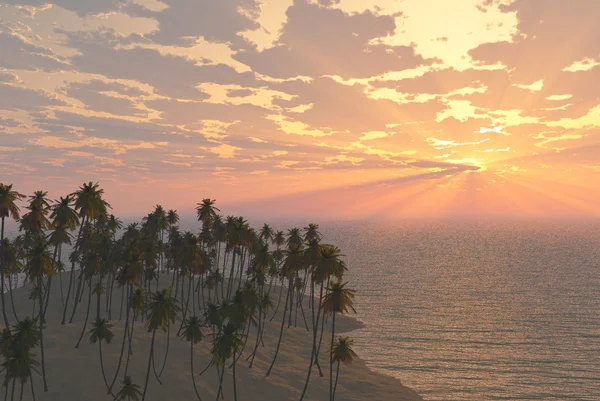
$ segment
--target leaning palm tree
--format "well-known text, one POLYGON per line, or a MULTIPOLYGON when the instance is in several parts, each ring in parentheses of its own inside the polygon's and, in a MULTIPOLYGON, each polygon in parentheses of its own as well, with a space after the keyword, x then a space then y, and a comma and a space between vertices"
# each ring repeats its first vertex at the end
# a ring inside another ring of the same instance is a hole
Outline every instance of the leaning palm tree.
POLYGON ((137 401, 142 394, 138 385, 134 384, 130 376, 125 376, 122 382, 122 387, 118 393, 117 392, 116 398, 120 401, 137 401))
POLYGON ((204 337, 202 330, 202 326, 201 319, 196 316, 192 316, 185 320, 183 324, 181 335, 186 341, 190 342, 190 356, 191 372, 194 389, 199 401, 202 401, 198 391, 194 374, 194 345, 198 344, 204 337))
POLYGON ((166 332, 170 324, 175 322, 176 316, 179 311, 179 307, 174 298, 171 297, 171 287, 169 287, 158 291, 154 294, 148 306, 149 315, 144 327, 147 328, 148 332, 152 332, 152 337, 150 347, 148 364, 144 388, 142 395, 142 401, 145 400, 149 378, 154 356, 154 348, 156 332, 159 328, 166 332))
MULTIPOLYGON (((332 350, 334 346, 335 334, 335 322, 336 314, 339 313, 343 314, 347 313, 351 310, 355 313, 357 312, 352 305, 352 301, 355 295, 355 291, 344 287, 348 284, 340 281, 334 282, 332 281, 329 286, 328 290, 329 290, 328 294, 323 298, 323 307, 324 313, 332 313, 332 333, 330 350, 332 350)), ((330 401, 334 400, 333 399, 333 354, 331 354, 330 361, 330 401)))
POLYGON ((334 363, 337 362, 335 382, 333 388, 331 397, 331 401, 334 401, 339 376, 340 364, 343 361, 345 365, 349 365, 357 355, 352 348, 354 342, 348 337, 344 337, 340 336, 334 343, 330 353, 331 359, 334 363))
POLYGON ((92 323, 92 329, 89 331, 90 335, 90 343, 94 345, 97 341, 99 345, 100 362, 103 380, 110 393, 111 390, 107 380, 105 371, 104 367, 102 349, 102 342, 104 341, 108 344, 110 344, 114 336, 114 334, 111 330, 112 325, 107 322, 106 319, 101 319, 97 317, 96 321, 92 323))
MULTIPOLYGON (((12 189, 13 185, 6 185, 0 182, 0 217, 1 221, 0 236, 0 240, 4 240, 5 228, 5 218, 10 217, 16 221, 20 218, 20 210, 16 203, 19 200, 25 198, 25 196, 17 192, 12 189)), ((4 291, 4 280, 5 274, 3 261, 0 258, 0 296, 2 303, 2 310, 5 327, 9 328, 9 322, 6 311, 4 291)))

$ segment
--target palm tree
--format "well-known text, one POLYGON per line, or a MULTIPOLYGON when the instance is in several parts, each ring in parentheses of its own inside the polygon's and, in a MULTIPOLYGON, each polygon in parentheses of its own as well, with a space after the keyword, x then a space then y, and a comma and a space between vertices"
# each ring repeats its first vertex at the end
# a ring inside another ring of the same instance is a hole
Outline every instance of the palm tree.
POLYGON ((34 359, 35 355, 30 352, 41 342, 41 334, 38 329, 38 319, 26 317, 15 325, 13 329, 14 334, 10 336, 10 331, 5 331, 2 336, 3 344, 2 349, 5 359, 2 365, 5 376, 3 384, 8 389, 8 385, 12 381, 11 401, 14 397, 15 386, 18 380, 21 385, 21 399, 23 392, 23 387, 29 381, 31 385, 32 396, 35 400, 34 388, 32 382, 32 372, 37 372, 36 367, 40 364, 34 359))
MULTIPOLYGON (((17 241, 12 242, 7 238, 0 241, 0 260, 3 264, 3 270, 5 274, 9 279, 9 284, 12 289, 12 282, 11 277, 16 274, 20 273, 22 271, 23 265, 20 259, 19 250, 15 245, 17 241)), ((12 309, 16 319, 18 322, 18 318, 14 303, 13 292, 9 291, 12 309)), ((0 279, 4 280, 5 276, 0 279)))
POLYGON ((214 218, 217 214, 216 212, 221 211, 215 206, 216 200, 208 198, 206 198, 202 200, 202 202, 197 204, 196 211, 197 211, 198 221, 200 221, 204 224, 206 224, 214 218))
POLYGON ((116 398, 121 401, 137 401, 142 394, 138 385, 134 384, 130 376, 125 376, 122 382, 122 386, 121 390, 117 393, 116 398))
MULTIPOLYGON (((332 333, 330 350, 333 350, 335 335, 335 318, 337 313, 345 314, 351 310, 355 313, 357 312, 352 305, 352 301, 355 295, 355 291, 344 287, 348 284, 346 283, 341 284, 341 280, 336 282, 332 281, 329 286, 329 292, 323 299, 323 305, 324 313, 332 313, 332 333)), ((330 401, 333 401, 333 354, 330 354, 330 401)))
POLYGON ((178 214, 176 210, 169 210, 167 213, 166 217, 169 228, 170 227, 176 226, 180 219, 178 214))
MULTIPOLYGON (((293 302, 292 297, 294 287, 293 282, 298 270, 303 265, 303 249, 302 244, 298 245, 291 243, 286 253, 286 257, 280 274, 288 280, 288 286, 287 293, 278 342, 273 360, 266 374, 269 377, 276 361, 280 347, 284 328, 286 315, 288 308, 288 303, 293 302)), ((292 310, 290 307, 290 316, 292 310)))
POLYGON ((108 344, 110 344, 114 336, 114 334, 111 330, 112 325, 107 322, 106 319, 101 319, 98 317, 95 322, 92 323, 92 328, 89 332, 90 334, 90 343, 94 345, 97 341, 99 345, 100 362, 103 379, 108 390, 111 392, 110 386, 107 381, 104 367, 102 349, 102 342, 104 341, 108 344))
POLYGON ((217 393, 217 401, 222 392, 222 385, 224 377, 224 370, 226 362, 229 358, 233 358, 234 362, 232 366, 233 368, 233 378, 234 400, 237 401, 236 372, 235 365, 236 354, 238 354, 242 346, 243 341, 233 321, 229 321, 225 326, 223 326, 215 340, 211 353, 213 357, 213 362, 216 366, 216 367, 221 369, 219 387, 217 393))
POLYGON ((304 230, 305 232, 304 237, 304 241, 306 242, 310 242, 314 240, 320 241, 321 239, 321 233, 317 230, 319 230, 319 225, 317 224, 312 223, 305 227, 304 230))
MULTIPOLYGON (((5 228, 5 218, 10 217, 16 221, 20 219, 20 210, 16 203, 19 200, 25 198, 25 196, 17 192, 12 189, 13 185, 6 185, 0 182, 0 216, 1 220, 0 241, 4 240, 5 228)), ((4 290, 5 278, 5 268, 3 260, 0 258, 0 297, 2 301, 2 310, 5 327, 9 328, 9 321, 6 312, 4 290)))
POLYGON ((142 395, 142 401, 146 400, 145 399, 149 379, 151 366, 153 361, 156 332, 159 328, 165 331, 170 324, 175 322, 176 315, 179 311, 179 307, 174 299, 170 296, 171 290, 171 286, 155 293, 148 307, 149 315, 144 327, 147 328, 148 332, 152 332, 152 338, 150 348, 148 364, 144 388, 142 395))
POLYGON ((339 375, 340 363, 344 362, 345 365, 349 365, 353 360, 353 358, 357 356, 352 347, 354 343, 349 337, 344 337, 340 336, 333 345, 331 352, 331 359, 334 363, 337 362, 335 383, 333 389, 331 397, 331 401, 334 401, 339 375))
MULTIPOLYGON (((105 191, 99 188, 98 183, 89 182, 82 185, 75 193, 71 194, 75 200, 74 207, 77 212, 81 222, 80 228, 73 253, 76 255, 81 245, 81 238, 82 230, 86 223, 102 216, 107 216, 107 209, 111 207, 102 197, 105 191)), ((75 269, 76 258, 73 258, 69 280, 69 285, 67 291, 61 324, 64 325, 73 282, 73 276, 75 269)), ((75 313, 79 297, 79 293, 81 289, 82 277, 80 272, 78 286, 75 295, 72 315, 70 321, 75 313)))
MULTIPOLYGON (((71 207, 73 202, 73 198, 70 194, 65 197, 60 197, 60 200, 53 205, 50 217, 54 231, 49 235, 48 240, 50 244, 55 246, 53 259, 61 264, 62 248, 63 245, 71 245, 71 236, 70 231, 74 231, 79 225, 79 218, 75 210, 71 207)), ((62 288, 62 273, 59 277, 61 290, 61 296, 64 304, 64 296, 62 288)), ((46 308, 47 308, 50 291, 47 291, 48 295, 46 302, 46 308)))
POLYGON ((39 327, 40 338, 41 358, 42 374, 44 386, 44 392, 48 391, 45 368, 45 358, 43 336, 43 329, 45 322, 43 284, 43 278, 47 277, 48 279, 54 276, 55 272, 54 265, 54 261, 50 255, 47 244, 42 237, 37 242, 27 257, 27 272, 32 282, 36 282, 38 287, 39 327))
POLYGON ((201 319, 193 315, 184 321, 183 328, 180 336, 190 343, 190 356, 191 372, 194 389, 199 401, 202 401, 198 391, 194 374, 194 345, 198 344, 204 337, 202 330, 202 326, 201 319))
POLYGON ((49 219, 47 217, 50 211, 50 205, 47 199, 47 192, 43 191, 36 191, 33 195, 29 197, 29 204, 26 208, 30 211, 23 215, 20 221, 19 229, 37 237, 43 236, 44 231, 50 229, 52 226, 49 219))
POLYGON ((259 239, 266 244, 267 244, 273 240, 275 234, 273 230, 269 225, 265 223, 261 229, 259 235, 259 239))

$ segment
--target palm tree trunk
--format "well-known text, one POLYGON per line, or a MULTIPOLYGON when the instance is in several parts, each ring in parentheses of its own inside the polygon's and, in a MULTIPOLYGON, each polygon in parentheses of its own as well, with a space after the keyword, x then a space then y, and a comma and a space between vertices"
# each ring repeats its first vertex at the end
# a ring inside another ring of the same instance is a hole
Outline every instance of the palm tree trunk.
POLYGON ((278 341, 275 354, 272 362, 269 369, 266 374, 266 376, 270 376, 271 371, 274 365, 277 358, 281 342, 283 331, 285 324, 285 319, 287 310, 288 302, 290 297, 289 296, 290 289, 288 289, 282 321, 279 338, 278 341))
POLYGON ((84 336, 88 321, 91 303, 92 293, 92 282, 91 278, 87 281, 89 282, 88 287, 88 299, 87 310, 85 319, 82 331, 78 341, 75 347, 76 348, 78 348, 83 337, 84 336))
POLYGON ((193 341, 190 341, 190 355, 191 371, 192 379, 194 390, 197 396, 199 401, 202 401, 198 391, 194 374, 194 345, 193 341))
POLYGON ((12 385, 11 396, 11 401, 14 401, 14 396, 16 381, 16 379, 13 379, 12 385))
POLYGON ((19 401, 22 401, 23 397, 24 384, 25 383, 21 381, 20 388, 20 392, 19 401))
POLYGON ((33 378, 34 377, 30 376, 30 380, 29 380, 31 388, 32 398, 33 401, 37 401, 36 400, 34 388, 33 382, 33 378))
POLYGON ((97 313, 96 318, 98 320, 100 320, 101 302, 101 295, 102 281, 102 277, 100 276, 98 284, 99 284, 98 288, 96 288, 97 292, 96 295, 97 299, 97 303, 96 312, 97 313))
MULTIPOLYGON (((223 391, 221 390, 223 390, 222 386, 224 377, 224 367, 225 369, 224 362, 219 376, 219 385, 217 394, 216 401, 218 401, 220 395, 222 395, 223 391)), ((217 369, 218 371, 218 366, 217 369)))
MULTIPOLYGON (((66 315, 69 301, 69 297, 71 293, 74 272, 75 270, 75 260, 72 263, 69 281, 65 302, 62 319, 61 321, 61 325, 65 324, 66 315)), ((85 216, 80 226, 76 242, 76 246, 73 252, 76 253, 78 250, 82 232, 83 227, 87 219, 87 216, 85 216)))
POLYGON ((155 343, 156 329, 153 329, 152 339, 151 342, 149 355, 148 364, 145 382, 144 388, 142 396, 142 401, 144 401, 146 396, 147 388, 149 380, 150 373, 153 357, 154 345, 155 343))
MULTIPOLYGON (((122 318, 122 315, 124 299, 125 285, 123 285, 122 287, 121 296, 120 307, 119 318, 119 322, 122 318)), ((129 293, 127 296, 129 300, 129 293)))
POLYGON ((330 401, 333 401, 333 355, 331 351, 333 350, 335 334, 335 324, 336 312, 335 310, 333 311, 332 326, 331 344, 330 349, 330 359, 329 357, 330 363, 330 401))
POLYGON ((121 349, 116 372, 112 381, 109 387, 109 391, 111 391, 115 383, 119 373, 122 362, 123 355, 129 331, 129 286, 127 289, 128 294, 127 297, 127 306, 125 324, 122 342, 121 349))
MULTIPOLYGON (((64 308, 65 301, 62 276, 64 272, 64 269, 59 272, 59 279, 61 295, 61 301, 64 308)), ((58 256, 58 263, 61 263, 62 259, 62 243, 59 247, 58 256)))
POLYGON ((256 353, 259 346, 262 332, 262 324, 263 310, 259 310, 259 319, 258 324, 257 337, 254 350, 253 351, 251 355, 251 359, 252 357, 249 367, 250 370, 252 368, 256 353))
POLYGON ((233 355, 233 371, 232 369, 233 377, 233 385, 234 397, 234 401, 237 401, 237 395, 236 376, 236 353, 234 348, 233 355))
POLYGON ((109 385, 106 378, 106 375, 104 367, 103 358, 102 348, 101 343, 102 345, 102 340, 98 339, 99 346, 100 360, 101 370, 104 382, 109 392, 112 396, 112 393, 109 385))
POLYGON ((127 356, 124 373, 124 377, 127 376, 130 358, 133 353, 132 350, 132 343, 133 333, 137 316, 134 314, 131 324, 131 328, 129 332, 128 349, 127 356))
POLYGON ((235 266, 236 252, 235 247, 232 252, 233 254, 232 258, 232 262, 228 285, 227 294, 227 300, 231 299, 230 298, 230 293, 232 286, 232 285, 234 278, 234 270, 235 266))
POLYGON ((169 324, 167 328, 167 342, 165 354, 160 372, 159 372, 158 376, 161 377, 166 365, 166 362, 169 350, 170 342, 170 330, 171 324, 169 324))
MULTIPOLYGON (((312 308, 312 315, 313 337, 313 342, 310 362, 308 370, 307 377, 303 391, 300 398, 300 401, 304 399, 309 383, 311 375, 312 367, 314 364, 314 358, 316 353, 317 341, 318 325, 319 315, 321 311, 320 307, 318 313, 315 320, 314 303, 314 283, 311 283, 311 301, 313 306, 312 308)), ((321 284, 321 296, 322 294, 323 284, 321 284)))
MULTIPOLYGON (((38 300, 39 305, 39 309, 40 317, 39 321, 40 343, 41 358, 42 374, 43 380, 44 392, 48 391, 45 366, 45 357, 43 335, 43 328, 45 320, 43 302, 43 296, 40 288, 38 293, 39 301, 38 300)), ((40 276, 38 279, 38 285, 41 289, 41 282, 42 280, 40 276)))
POLYGON ((340 360, 338 360, 337 363, 336 375, 335 382, 333 390, 332 399, 332 401, 334 401, 335 397, 336 390, 338 382, 340 366, 340 360))
POLYGON ((15 307, 13 293, 12 288, 13 290, 12 279, 12 274, 9 274, 8 278, 9 284, 9 296, 12 308, 13 313, 15 316, 17 322, 19 322, 20 321, 17 314, 15 307))
POLYGON ((275 310, 273 315, 269 321, 272 321, 273 319, 276 315, 280 306, 282 295, 283 287, 283 283, 281 283, 280 287, 280 291, 279 296, 278 303, 275 310))
POLYGON ((291 277, 288 284, 290 289, 290 300, 289 307, 288 324, 288 328, 290 328, 292 323, 293 308, 294 298, 293 296, 295 291, 294 292, 294 287, 295 281, 293 277, 291 277))
MULTIPOLYGON (((0 261, 0 289, 2 305, 2 310, 4 322, 6 328, 10 328, 9 322, 6 311, 4 291, 5 287, 5 272, 4 265, 3 261, 0 261)), ((0 239, 0 244, 3 244, 5 225, 5 216, 2 216, 1 220, 0 239)))

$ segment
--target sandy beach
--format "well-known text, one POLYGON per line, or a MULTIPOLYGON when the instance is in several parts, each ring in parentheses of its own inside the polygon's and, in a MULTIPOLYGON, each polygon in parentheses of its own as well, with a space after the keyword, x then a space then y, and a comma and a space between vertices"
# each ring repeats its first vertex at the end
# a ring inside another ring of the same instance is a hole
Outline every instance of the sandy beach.
MULTIPOLYGON (((37 400, 84 401, 110 400, 101 373, 98 344, 90 344, 87 332, 79 348, 74 348, 84 323, 87 295, 83 297, 73 324, 60 325, 62 309, 58 274, 53 284, 47 315, 47 326, 44 337, 49 391, 44 394, 41 375, 33 375, 37 400)), ((280 352, 275 366, 270 376, 265 376, 274 354, 281 323, 281 306, 278 316, 265 326, 264 340, 265 346, 259 347, 253 368, 249 369, 245 358, 250 352, 256 336, 252 329, 244 358, 239 360, 236 370, 238 397, 239 401, 256 401, 271 400, 294 401, 298 400, 305 381, 312 343, 311 335, 303 325, 299 315, 297 328, 285 328, 280 352)), ((403 386, 397 379, 371 371, 361 359, 356 358, 352 364, 341 368, 336 400, 345 401, 373 400, 390 401, 415 401, 423 399, 412 390, 403 386)), ((178 338, 172 331, 168 357, 160 385, 153 376, 149 384, 147 400, 195 400, 190 371, 190 344, 178 338)), ((151 336, 143 328, 143 324, 138 322, 135 328, 130 370, 133 381, 143 387, 151 336)), ((115 336, 111 344, 103 344, 104 364, 110 381, 113 376, 118 362, 124 322, 117 320, 120 301, 120 293, 115 286, 112 321, 115 336)), ((328 399, 329 380, 323 351, 321 358, 325 377, 319 377, 317 370, 313 369, 310 385, 305 400, 320 401, 328 399)), ((216 397, 218 381, 215 367, 211 367, 196 380, 202 400, 210 400, 216 397)), ((16 309, 20 317, 31 314, 33 305, 26 288, 19 288, 13 292, 16 309)), ((195 347, 195 373, 201 372, 210 361, 210 336, 195 347)), ((339 317, 336 321, 336 333, 349 333, 362 325, 355 318, 339 317)), ((166 347, 166 333, 158 332, 155 353, 157 369, 162 365, 166 347)), ((232 371, 227 368, 224 383, 224 400, 233 400, 232 371)), ((161 288, 170 285, 171 278, 163 274, 160 283, 161 288)), ((9 319, 14 320, 7 292, 6 296, 9 319)), ((95 313, 95 296, 93 296, 90 321, 95 313)), ((330 337, 326 330, 323 343, 326 348, 330 337)), ((68 273, 64 273, 63 282, 65 290, 68 282, 68 273)), ((24 399, 31 399, 30 391, 25 391, 24 399)), ((277 300, 278 292, 275 288, 272 295, 277 300)), ((180 326, 178 321, 173 330, 177 330, 180 326)), ((35 351, 39 358, 39 347, 35 351)), ((118 391, 120 382, 114 387, 118 391)), ((104 314, 104 297, 102 310, 104 314)))

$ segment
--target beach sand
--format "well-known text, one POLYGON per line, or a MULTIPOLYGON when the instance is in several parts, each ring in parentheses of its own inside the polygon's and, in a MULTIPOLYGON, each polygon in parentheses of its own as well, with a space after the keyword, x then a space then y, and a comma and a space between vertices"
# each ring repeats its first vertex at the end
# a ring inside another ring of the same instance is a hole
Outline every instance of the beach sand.
MULTIPOLYGON (((87 289, 73 323, 61 326, 62 305, 58 275, 53 282, 44 338, 47 376, 49 391, 44 394, 41 375, 33 375, 37 400, 78 401, 110 400, 101 373, 98 344, 92 345, 86 332, 79 348, 74 348, 83 326, 87 304, 87 289)), ((265 347, 260 346, 252 369, 248 369, 249 362, 244 360, 254 347, 256 337, 252 328, 244 356, 236 365, 237 399, 241 401, 297 401, 305 382, 313 338, 298 315, 298 328, 288 328, 286 323, 278 359, 269 378, 265 376, 273 357, 281 323, 284 298, 278 314, 265 328, 264 339, 265 347)), ((387 401, 412 401, 423 400, 418 394, 402 385, 399 380, 371 371, 362 359, 356 358, 351 365, 341 366, 336 398, 340 401, 376 400, 387 401)), ((160 385, 151 373, 146 401, 196 400, 190 372, 190 344, 175 336, 179 326, 178 321, 172 329, 169 352, 160 385)), ((139 321, 134 329, 133 352, 129 373, 143 391, 151 336, 139 321)), ((119 315, 120 291, 115 284, 112 318, 114 338, 111 344, 103 344, 104 363, 109 383, 115 373, 120 351, 124 322, 117 320, 119 315)), ((328 401, 329 383, 326 352, 332 335, 325 331, 320 359, 325 376, 320 378, 314 367, 305 401, 328 401)), ((216 368, 210 367, 196 382, 203 401, 215 399, 218 385, 216 368)), ((210 361, 210 336, 195 346, 194 367, 196 374, 202 371, 210 361)), ((17 313, 22 317, 31 314, 33 303, 28 297, 28 288, 13 290, 17 313)), ((354 318, 339 316, 336 320, 336 333, 348 333, 362 325, 354 318)), ((157 370, 162 366, 166 345, 166 333, 157 332, 155 354, 157 370)), ((224 400, 233 400, 232 370, 225 368, 224 400)), ((170 285, 171 279, 163 273, 160 288, 170 285)), ((93 294, 90 322, 95 318, 96 299, 93 294)), ((14 318, 7 293, 7 312, 12 323, 14 318)), ((24 400, 32 400, 28 384, 24 393, 24 400)), ((62 277, 65 294, 69 272, 62 277)), ((114 390, 119 391, 123 367, 114 390)), ((276 303, 279 292, 274 288, 272 294, 276 303)), ((307 320, 310 326, 310 311, 305 307, 307 320)), ((39 361, 39 347, 34 351, 39 361)), ((102 314, 105 309, 103 297, 102 314)))

